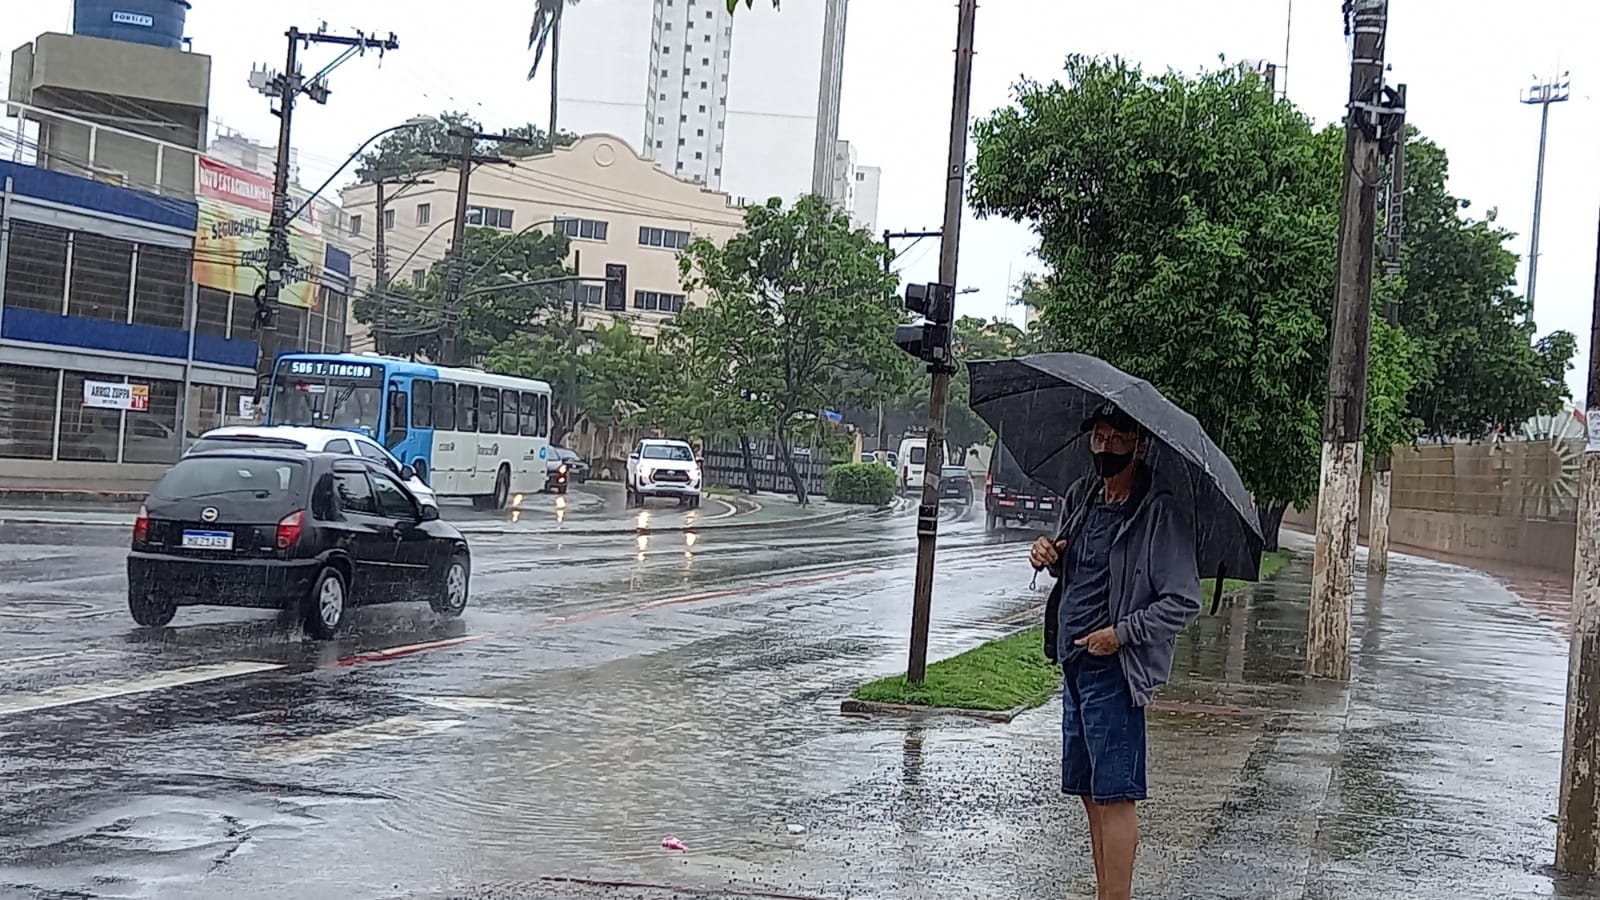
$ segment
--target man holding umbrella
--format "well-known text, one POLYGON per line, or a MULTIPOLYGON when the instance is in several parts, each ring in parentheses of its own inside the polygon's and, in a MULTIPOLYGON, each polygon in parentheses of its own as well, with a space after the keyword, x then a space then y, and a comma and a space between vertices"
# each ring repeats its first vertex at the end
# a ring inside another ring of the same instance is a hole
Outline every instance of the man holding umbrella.
POLYGON ((1136 802, 1146 799, 1146 708, 1155 689, 1169 679, 1177 635, 1194 622, 1200 610, 1201 596, 1191 504, 1180 503, 1164 481, 1155 480, 1146 461, 1152 436, 1138 421, 1112 403, 1102 402, 1081 424, 1095 473, 1076 481, 1066 492, 1060 529, 1055 538, 1040 537, 1031 548, 1031 562, 1036 569, 1048 569, 1058 579, 1045 608, 1045 655, 1062 665, 1064 675, 1062 791, 1081 798, 1087 812, 1100 900, 1129 899, 1138 838, 1136 802))

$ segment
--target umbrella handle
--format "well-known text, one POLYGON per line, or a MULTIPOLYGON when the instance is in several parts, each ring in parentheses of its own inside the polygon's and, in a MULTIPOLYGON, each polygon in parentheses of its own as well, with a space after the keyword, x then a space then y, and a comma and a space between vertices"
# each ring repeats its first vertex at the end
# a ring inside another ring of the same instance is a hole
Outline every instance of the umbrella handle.
POLYGON ((1225 579, 1225 571, 1220 565, 1215 577, 1215 582, 1212 600, 1210 610, 1210 615, 1215 615, 1218 611, 1223 591, 1223 586, 1225 579))

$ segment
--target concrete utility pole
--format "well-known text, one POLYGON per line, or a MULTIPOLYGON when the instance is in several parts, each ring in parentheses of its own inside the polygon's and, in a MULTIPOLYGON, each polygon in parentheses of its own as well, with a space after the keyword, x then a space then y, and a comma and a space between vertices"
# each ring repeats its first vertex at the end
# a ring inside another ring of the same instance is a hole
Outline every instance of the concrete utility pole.
MULTIPOLYGON (((277 99, 280 124, 268 234, 268 257, 266 279, 255 295, 255 320, 258 332, 275 328, 276 310, 290 260, 288 230, 291 217, 288 192, 291 151, 292 118, 297 97, 302 93, 324 105, 330 92, 325 77, 352 56, 373 48, 380 53, 398 48, 398 41, 392 32, 387 39, 379 40, 358 31, 355 36, 332 35, 322 31, 307 34, 292 26, 285 34, 288 40, 285 70, 261 86, 262 92, 277 99), (342 54, 308 80, 300 73, 298 52, 302 43, 308 47, 313 44, 337 44, 346 48, 342 54)), ((261 339, 257 372, 262 370, 267 353, 266 341, 261 339)))
POLYGON ((1307 646, 1307 675, 1343 680, 1349 677, 1350 610, 1357 538, 1376 221, 1376 191, 1380 178, 1380 144, 1392 139, 1393 113, 1382 85, 1388 0, 1352 0, 1347 26, 1353 38, 1342 204, 1339 229, 1337 290, 1331 339, 1328 400, 1325 423, 1307 646))
POLYGON ((409 187, 432 184, 432 181, 412 178, 390 179, 381 170, 376 173, 375 188, 375 229, 374 286, 379 302, 378 333, 387 334, 388 290, 389 280, 386 236, 387 226, 386 214, 389 202, 397 198, 409 187), (392 195, 386 194, 386 186, 398 186, 401 190, 392 195))
POLYGON ((1564 102, 1570 98, 1570 80, 1566 72, 1560 79, 1543 81, 1524 91, 1521 99, 1524 104, 1541 106, 1540 135, 1529 255, 1526 299, 1527 303, 1527 318, 1531 321, 1533 317, 1537 278, 1542 205, 1542 193, 1544 177, 1550 107, 1553 103, 1564 102))
MULTIPOLYGON (((578 393, 578 370, 577 357, 579 350, 581 323, 581 305, 580 288, 583 284, 581 272, 581 251, 573 250, 573 270, 575 278, 572 287, 571 317, 569 343, 569 365, 567 375, 567 387, 568 405, 566 422, 567 438, 575 430, 577 417, 579 412, 578 393)), ((567 440, 567 447, 572 442, 567 440)))
MULTIPOLYGON (((875 449, 875 460, 880 463, 887 463, 889 450, 888 437, 885 431, 885 405, 881 400, 878 404, 877 431, 877 445, 875 449)), ((896 232, 885 228, 883 239, 885 246, 892 249, 893 241, 907 239, 918 241, 927 238, 937 238, 941 236, 941 231, 906 231, 896 232)), ((895 257, 886 256, 884 260, 884 270, 886 274, 891 274, 895 257)))
POLYGON ((457 164, 458 183, 451 245, 447 266, 446 296, 441 315, 441 340, 439 364, 449 366, 458 365, 457 328, 465 276, 465 230, 468 223, 470 176, 474 164, 515 164, 501 156, 475 153, 479 141, 531 144, 532 139, 505 134, 486 134, 466 125, 451 129, 450 134, 461 141, 460 151, 453 156, 440 153, 429 154, 436 158, 452 160, 457 164))
POLYGON ((1556 866, 1563 871, 1583 875, 1600 875, 1600 238, 1597 238, 1597 255, 1593 299, 1586 408, 1587 440, 1581 463, 1569 654, 1569 668, 1556 845, 1556 866))
MULTIPOLYGON (((918 546, 907 678, 909 683, 919 683, 924 679, 927 660, 927 644, 931 618, 931 595, 937 535, 940 479, 944 458, 946 405, 950 376, 948 365, 935 368, 932 378, 923 488, 917 526, 918 546)), ((941 237, 939 283, 953 294, 956 283, 961 220, 964 206, 964 184, 970 100, 976 0, 960 0, 953 97, 950 122, 944 220, 941 237)))
MULTIPOLYGON (((1385 276, 1398 277, 1402 269, 1401 253, 1404 223, 1404 171, 1405 149, 1403 109, 1405 105, 1407 88, 1403 83, 1396 91, 1402 111, 1400 123, 1401 135, 1395 146, 1390 167, 1386 200, 1385 236, 1382 253, 1385 276)), ((1386 448, 1374 462, 1368 545, 1368 573, 1375 574, 1386 573, 1389 552, 1392 478, 1392 453, 1386 448)), ((1399 326, 1397 303, 1391 300, 1385 304, 1385 319, 1390 326, 1399 326)))

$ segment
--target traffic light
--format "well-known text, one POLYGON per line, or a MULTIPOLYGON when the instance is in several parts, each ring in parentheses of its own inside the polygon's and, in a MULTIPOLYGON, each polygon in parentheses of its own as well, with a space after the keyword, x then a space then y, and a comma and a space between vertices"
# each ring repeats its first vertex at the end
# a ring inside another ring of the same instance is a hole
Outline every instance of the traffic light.
POLYGON ((920 318, 919 322, 897 326, 894 337, 895 344, 909 354, 926 362, 930 373, 955 372, 955 363, 952 350, 952 334, 954 291, 950 285, 931 283, 924 285, 907 285, 904 304, 907 311, 920 318))

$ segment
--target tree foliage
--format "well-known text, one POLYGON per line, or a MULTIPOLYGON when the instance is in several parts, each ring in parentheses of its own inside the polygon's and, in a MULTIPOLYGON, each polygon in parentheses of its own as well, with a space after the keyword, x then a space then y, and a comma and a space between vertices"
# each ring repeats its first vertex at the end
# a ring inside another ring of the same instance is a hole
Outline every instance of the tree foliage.
POLYGON ((887 248, 820 197, 806 196, 787 209, 777 199, 746 209, 744 231, 720 247, 705 238, 695 238, 679 261, 686 291, 705 293, 706 304, 684 310, 665 341, 683 365, 668 403, 674 416, 708 428, 771 432, 801 502, 806 490, 789 451, 790 435, 800 422, 813 421, 822 411, 881 398, 895 377, 899 353, 890 336, 900 318, 893 277, 884 271, 887 248))
POLYGON ((384 291, 370 290, 357 297, 352 307, 356 319, 371 326, 378 352, 439 360, 446 328, 456 330, 458 362, 476 362, 498 345, 543 323, 560 298, 559 284, 528 286, 523 282, 557 279, 569 273, 564 263, 569 245, 566 235, 534 232, 508 235, 490 228, 470 228, 466 230, 461 306, 457 310, 447 310, 448 260, 438 260, 429 267, 420 290, 407 283, 393 283, 384 291))
POLYGON ((494 347, 484 358, 487 370, 550 382, 555 400, 553 442, 561 444, 576 425, 568 411, 573 409, 569 384, 576 364, 577 413, 597 425, 631 426, 650 422, 650 411, 645 405, 669 376, 666 358, 621 320, 574 336, 571 317, 553 309, 538 329, 518 333, 494 347))
MULTIPOLYGON (((395 131, 385 136, 368 152, 362 155, 356 168, 356 178, 362 182, 374 181, 380 172, 385 178, 401 178, 450 167, 451 161, 438 158, 434 153, 454 157, 462 151, 460 139, 451 135, 453 129, 464 128, 480 129, 479 123, 464 111, 446 111, 417 125, 395 131)), ((495 154, 511 158, 523 158, 551 152, 547 132, 532 123, 504 130, 508 136, 527 139, 529 143, 510 141, 480 141, 475 149, 476 153, 495 154)), ((562 132, 557 135, 557 146, 568 146, 578 138, 573 134, 562 132)))
POLYGON ((1275 97, 1257 76, 1230 67, 1191 78, 1172 72, 1152 76, 1123 61, 1071 57, 1062 83, 1021 83, 1012 105, 977 123, 971 199, 978 212, 1033 223, 1050 273, 1031 288, 1041 310, 1041 335, 1050 348, 1091 353, 1151 382, 1196 416, 1230 456, 1261 503, 1305 501, 1315 489, 1325 382, 1342 141, 1315 131, 1307 118, 1275 97))

